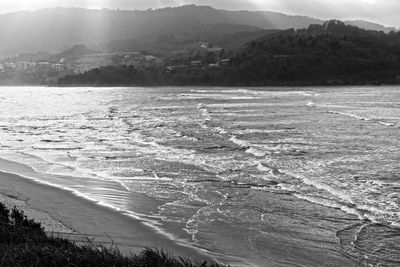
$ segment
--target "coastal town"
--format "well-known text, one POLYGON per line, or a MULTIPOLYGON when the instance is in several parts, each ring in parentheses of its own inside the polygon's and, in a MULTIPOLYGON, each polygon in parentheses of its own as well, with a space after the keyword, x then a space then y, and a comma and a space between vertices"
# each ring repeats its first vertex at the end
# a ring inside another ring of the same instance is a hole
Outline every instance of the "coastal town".
MULTIPOLYGON (((49 80, 66 76, 71 75, 84 73, 94 69, 109 66, 126 66, 133 67, 137 70, 142 70, 157 69, 166 72, 172 72, 184 69, 202 69, 217 68, 229 64, 230 59, 223 57, 224 53, 224 49, 205 42, 199 42, 197 47, 173 52, 156 56, 146 51, 118 52, 105 53, 100 51, 90 49, 83 45, 77 45, 68 50, 58 54, 42 53, 44 52, 19 54, 9 58, 0 59, 0 81, 4 82, 8 78, 16 76, 46 76, 46 85, 49 80)), ((39 82, 43 84, 43 79, 39 82)))
POLYGON ((161 67, 163 63, 159 58, 149 55, 143 55, 139 52, 130 52, 128 53, 96 54, 84 55, 80 57, 69 60, 65 58, 62 58, 58 61, 40 61, 42 60, 35 61, 34 59, 30 61, 6 60, 0 64, 0 72, 4 73, 7 72, 24 72, 28 73, 35 72, 52 72, 74 74, 82 73, 95 68, 114 65, 124 65, 133 66, 139 68, 161 67))

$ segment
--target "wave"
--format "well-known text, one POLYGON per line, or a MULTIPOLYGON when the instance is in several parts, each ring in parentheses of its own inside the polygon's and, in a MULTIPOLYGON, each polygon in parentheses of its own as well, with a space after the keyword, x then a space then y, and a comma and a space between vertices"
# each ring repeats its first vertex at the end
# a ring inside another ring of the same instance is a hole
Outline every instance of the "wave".
POLYGON ((306 102, 306 105, 311 107, 315 106, 315 103, 311 101, 307 101, 309 102, 306 102))
POLYGON ((266 155, 267 153, 255 147, 248 141, 238 139, 236 136, 232 136, 229 140, 230 141, 237 145, 242 147, 246 149, 246 153, 251 154, 257 157, 262 157, 266 155))
POLYGON ((178 98, 182 100, 189 100, 208 99, 213 100, 217 99, 222 100, 249 100, 256 99, 256 97, 254 96, 233 95, 227 94, 218 94, 212 93, 208 94, 204 93, 201 93, 197 94, 182 94, 178 95, 178 98))
POLYGON ((65 151, 74 150, 80 150, 84 149, 83 147, 79 146, 70 146, 66 145, 62 146, 53 146, 37 145, 33 145, 32 148, 38 150, 61 150, 65 151))
POLYGON ((260 92, 252 90, 244 89, 226 90, 218 90, 214 89, 208 90, 200 90, 192 89, 191 92, 198 93, 210 93, 210 95, 214 95, 216 93, 223 93, 227 94, 238 93, 254 95, 259 95, 260 93, 260 92))
POLYGON ((289 131, 286 129, 276 129, 272 130, 262 129, 245 129, 243 130, 237 130, 233 131, 233 134, 238 135, 253 134, 264 133, 268 134, 271 133, 283 133, 289 131))
POLYGON ((379 121, 376 123, 386 126, 395 126, 396 124, 395 123, 391 123, 379 121))
POLYGON ((257 166, 257 168, 259 171, 266 172, 271 172, 272 170, 270 167, 266 166, 263 164, 259 162, 257 166))
POLYGON ((367 121, 371 121, 372 119, 367 117, 363 117, 358 115, 347 113, 340 112, 334 111, 328 111, 328 113, 332 114, 345 116, 353 118, 360 120, 367 121))
MULTIPOLYGON (((281 175, 284 175, 284 173, 283 173, 277 168, 269 166, 267 166, 264 164, 260 162, 257 165, 257 169, 262 172, 266 172, 267 173, 271 176, 276 178, 277 177, 281 175)), ((267 181, 270 181, 268 178, 267 181)))
POLYGON ((259 93, 261 92, 252 90, 245 89, 238 89, 238 92, 246 94, 257 95, 261 94, 259 93))
POLYGON ((365 117, 349 113, 346 113, 334 111, 328 111, 328 113, 338 115, 344 116, 352 118, 363 121, 374 122, 372 123, 377 123, 384 126, 396 126, 396 124, 394 123, 382 121, 375 118, 373 118, 365 117))
POLYGON ((309 202, 327 207, 338 209, 342 210, 343 211, 348 214, 355 215, 361 220, 365 220, 366 216, 360 211, 352 206, 342 204, 332 200, 320 197, 310 196, 298 193, 294 193, 293 196, 297 197, 297 198, 305 200, 309 202))
POLYGON ((202 103, 200 103, 199 105, 198 103, 197 109, 201 111, 201 114, 203 118, 206 122, 211 120, 212 118, 208 110, 206 105, 202 103))
MULTIPOLYGON (((379 207, 375 205, 377 200, 374 200, 374 204, 363 201, 356 195, 350 195, 350 193, 344 190, 336 188, 322 182, 313 180, 302 175, 298 175, 285 171, 285 174, 301 180, 306 185, 311 186, 322 191, 321 193, 314 192, 304 193, 302 189, 296 186, 291 186, 284 183, 278 185, 284 190, 292 191, 294 196, 301 199, 309 201, 309 202, 341 210, 348 214, 355 215, 361 220, 367 220, 376 223, 384 223, 394 225, 400 224, 400 212, 397 210, 387 210, 386 208, 391 203, 395 206, 397 206, 396 202, 398 198, 396 198, 390 203, 386 200, 381 201, 379 207), (328 193, 332 198, 328 198, 320 194, 324 192, 328 193), (319 195, 309 195, 317 193, 319 195)), ((309 189, 305 190, 309 192, 309 189)))
POLYGON ((303 175, 296 174, 289 172, 285 171, 285 173, 300 180, 305 184, 313 187, 317 189, 322 190, 329 193, 344 202, 349 204, 354 205, 354 202, 351 196, 347 193, 324 183, 319 181, 316 181, 312 179, 308 178, 303 175))

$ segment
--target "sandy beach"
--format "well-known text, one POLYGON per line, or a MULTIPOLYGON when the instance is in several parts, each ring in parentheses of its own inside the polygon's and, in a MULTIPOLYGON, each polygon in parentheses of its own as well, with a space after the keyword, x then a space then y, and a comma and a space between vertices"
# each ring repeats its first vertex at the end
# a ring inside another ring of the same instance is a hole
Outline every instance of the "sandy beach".
MULTIPOLYGON (((10 172, 17 170, 20 174, 35 176, 34 172, 28 167, 15 163, 2 160, 0 164, 0 186, 0 201, 10 207, 15 206, 24 211, 27 216, 41 222, 47 232, 57 234, 68 237, 73 240, 77 236, 85 236, 108 247, 114 244, 122 251, 128 255, 132 253, 140 253, 145 247, 165 249, 174 255, 188 257, 197 261, 211 260, 208 256, 200 251, 173 240, 162 233, 158 233, 141 221, 131 218, 109 208, 98 205, 75 195, 71 192, 43 184, 38 183, 32 180, 10 172)), ((137 200, 140 201, 140 195, 137 200)))

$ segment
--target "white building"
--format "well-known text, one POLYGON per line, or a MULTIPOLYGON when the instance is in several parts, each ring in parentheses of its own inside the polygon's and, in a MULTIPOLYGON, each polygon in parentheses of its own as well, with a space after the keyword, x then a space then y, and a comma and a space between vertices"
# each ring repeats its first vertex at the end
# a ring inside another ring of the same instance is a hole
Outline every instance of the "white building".
POLYGON ((37 68, 38 69, 44 71, 49 71, 51 68, 51 64, 48 62, 39 62, 36 64, 37 68))
POLYGON ((3 65, 6 70, 15 70, 16 68, 16 64, 11 62, 6 62, 8 63, 4 63, 3 65))
POLYGON ((51 68, 52 66, 52 70, 53 69, 58 72, 61 72, 65 70, 65 65, 63 64, 52 64, 51 68))
POLYGON ((197 67, 202 65, 202 62, 200 61, 191 61, 190 64, 191 67, 197 67))
POLYGON ((33 69, 35 67, 35 63, 33 62, 18 62, 17 65, 17 69, 20 71, 27 71, 33 69))

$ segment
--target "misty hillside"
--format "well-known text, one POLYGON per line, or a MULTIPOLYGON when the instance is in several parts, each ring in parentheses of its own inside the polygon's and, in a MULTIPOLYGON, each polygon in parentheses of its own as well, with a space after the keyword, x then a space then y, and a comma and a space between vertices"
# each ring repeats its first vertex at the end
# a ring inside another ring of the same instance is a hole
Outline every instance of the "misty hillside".
POLYGON ((0 31, 1 39, 0 56, 10 55, 18 53, 43 51, 50 52, 59 52, 78 44, 91 45, 116 40, 132 39, 141 40, 153 40, 163 35, 185 36, 187 38, 216 36, 220 34, 233 34, 241 32, 253 32, 263 29, 275 29, 302 28, 307 27, 311 24, 323 24, 321 20, 298 16, 289 16, 282 14, 269 12, 232 11, 218 10, 211 7, 190 5, 181 7, 142 11, 100 10, 92 10, 73 8, 59 8, 47 9, 31 12, 26 11, 0 15, 0 31))
POLYGON ((376 31, 369 31, 334 20, 320 24, 311 25, 306 29, 292 29, 273 32, 268 32, 265 36, 249 42, 231 57, 229 63, 218 68, 210 67, 198 68, 194 67, 178 68, 171 71, 154 68, 139 70, 132 66, 107 66, 76 75, 71 75, 63 77, 58 80, 60 85, 67 86, 105 86, 186 85, 211 86, 284 86, 337 85, 386 84, 400 84, 400 33, 393 32, 389 34, 376 31))
POLYGON ((395 31, 397 29, 393 27, 386 27, 382 25, 375 23, 370 22, 362 20, 355 20, 353 21, 345 21, 346 24, 368 30, 381 31, 388 33, 391 31, 395 31))
POLYGON ((263 11, 233 11, 235 12, 230 11, 220 10, 220 13, 231 21, 238 24, 250 25, 264 29, 288 29, 292 28, 296 29, 303 28, 307 28, 311 24, 321 24, 325 21, 318 19, 312 18, 304 16, 291 16, 280 13, 263 11))

